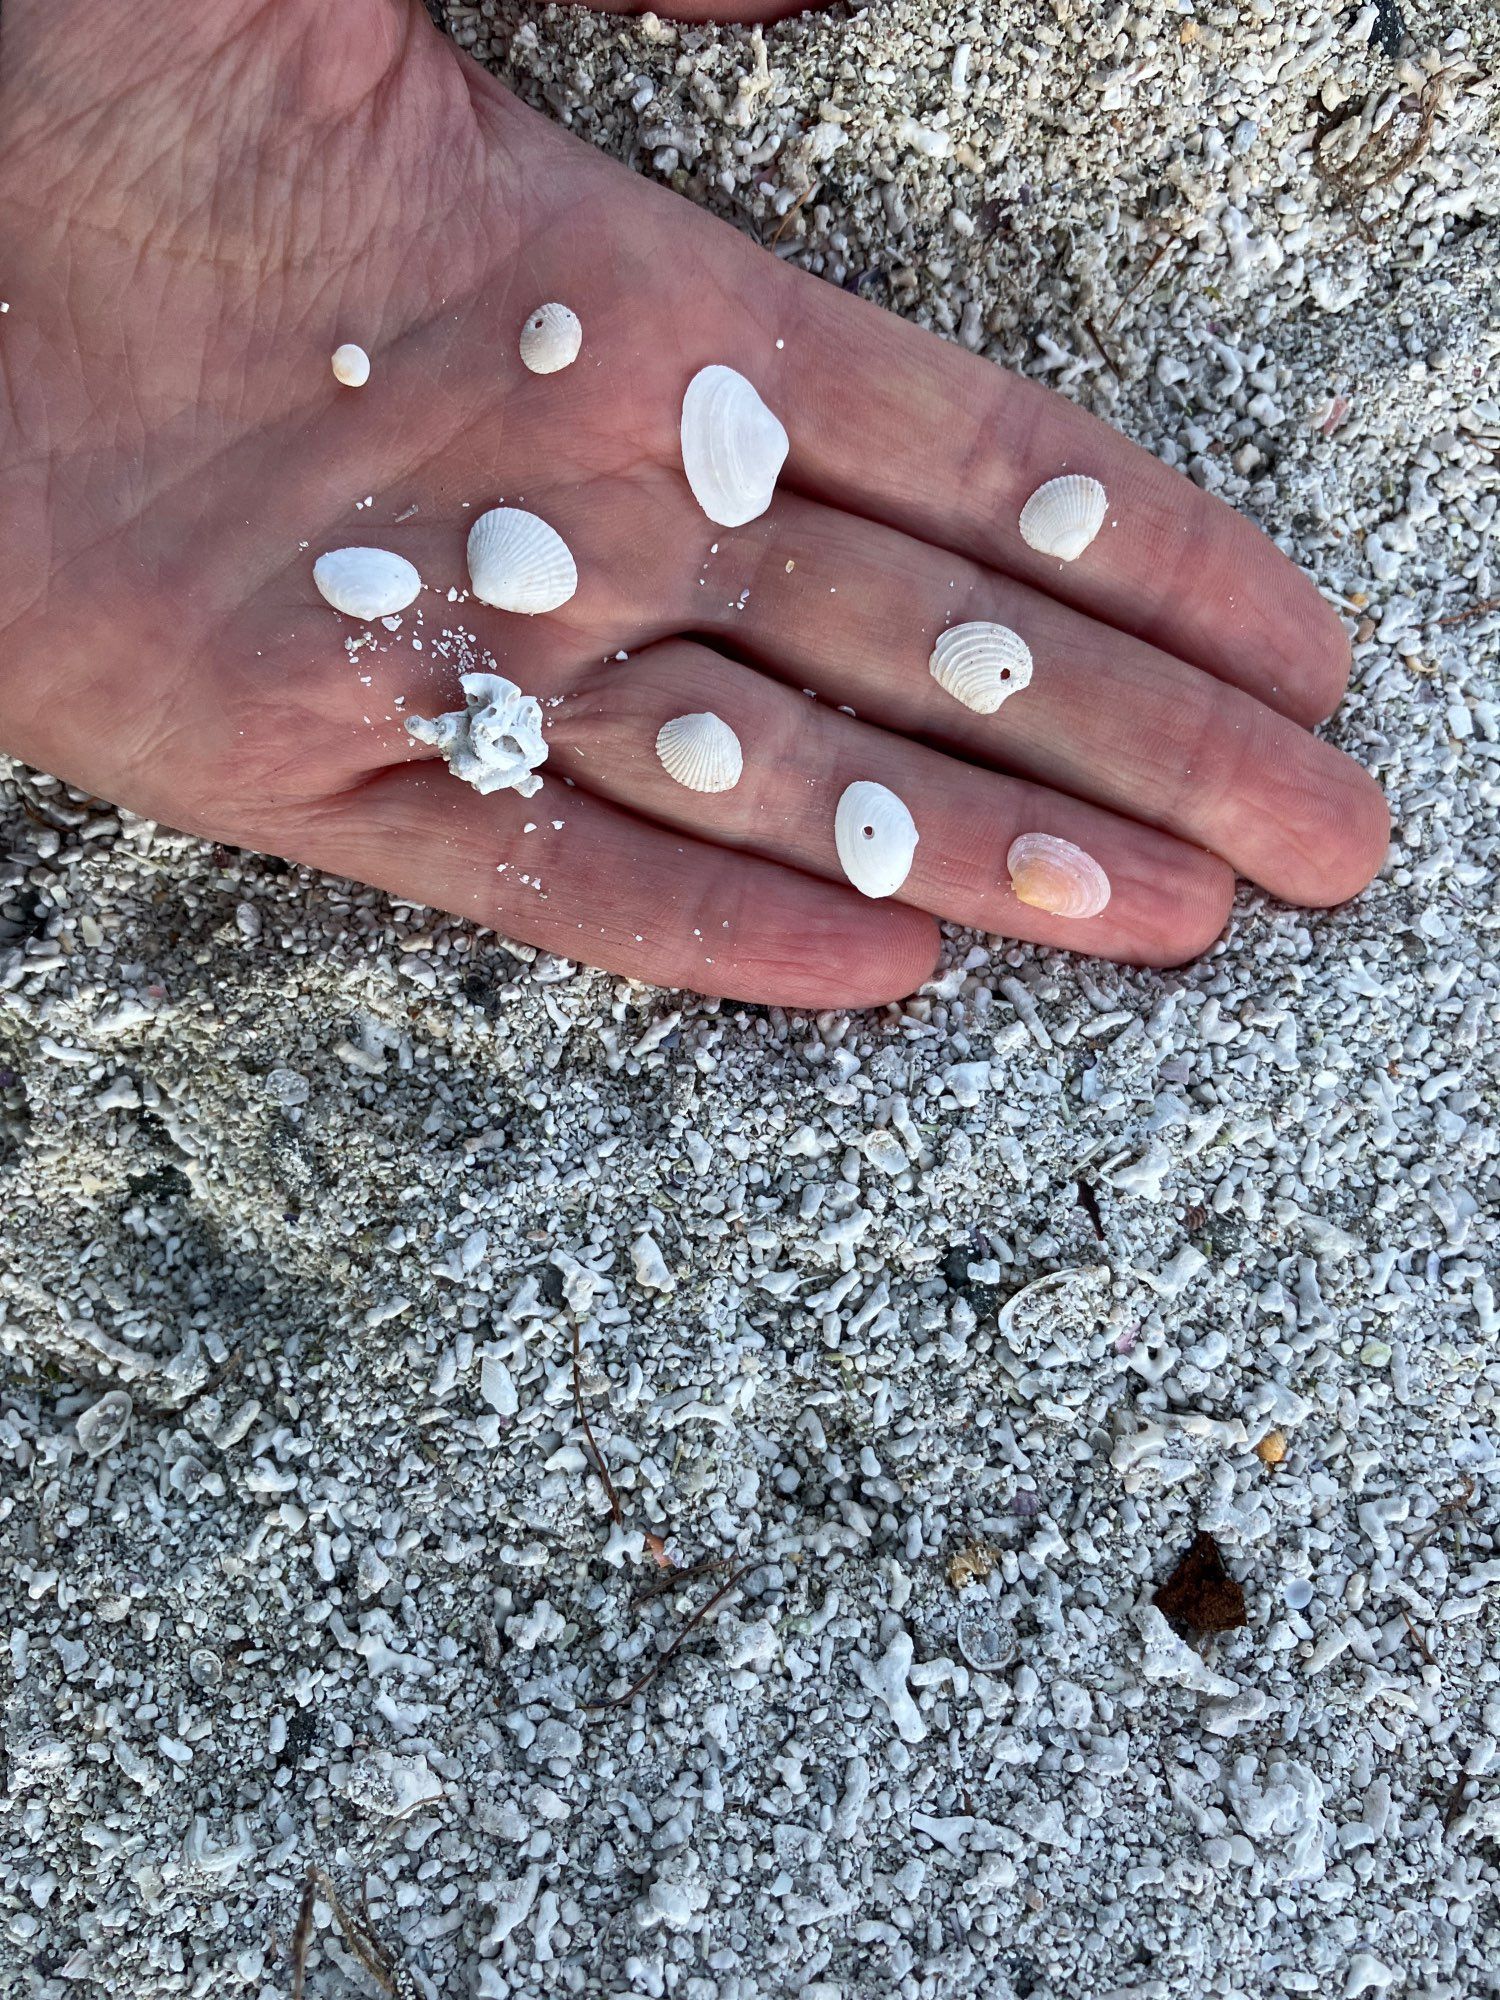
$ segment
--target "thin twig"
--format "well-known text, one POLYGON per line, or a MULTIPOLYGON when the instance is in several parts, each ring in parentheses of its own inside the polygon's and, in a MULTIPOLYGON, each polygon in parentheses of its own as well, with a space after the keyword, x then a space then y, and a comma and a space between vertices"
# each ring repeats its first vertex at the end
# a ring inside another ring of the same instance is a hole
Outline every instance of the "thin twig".
POLYGON ((695 1612, 666 1649, 624 1694, 595 1702, 581 1704, 585 1713, 599 1713, 626 1705, 648 1686, 666 1664, 672 1659, 689 1635, 735 1586, 752 1565, 747 1563, 735 1569, 723 1585, 695 1612))
POLYGON ((1425 1639, 1418 1630, 1406 1609, 1402 1606, 1401 1615, 1406 1625, 1409 1637, 1418 1647, 1427 1663, 1436 1665, 1437 1663, 1425 1639))
POLYGON ((723 1567, 729 1562, 730 1558, 722 1556, 712 1556, 686 1568, 677 1569, 642 1588, 631 1599, 632 1606, 637 1606, 676 1589, 680 1584, 690 1581, 701 1575, 723 1567))
POLYGON ((579 1329, 576 1320, 572 1327, 572 1385, 576 1411, 597 1473, 607 1497, 614 1522, 619 1526, 624 1526, 623 1512, 604 1460, 595 1440, 583 1404, 581 1378, 581 1350, 579 1329))
POLYGON ((1096 346, 1110 371, 1117 381, 1123 380, 1120 371, 1090 316, 1084 315, 1082 322, 1083 326, 1096 346))
POLYGON ((773 253, 786 230, 808 200, 821 186, 821 182, 814 182, 809 185, 796 199, 780 220, 768 247, 773 253))
POLYGON ((317 1870, 309 1868, 292 1942, 292 2000, 303 2000, 306 1960, 312 1932, 313 1909, 317 1885, 317 1870))
POLYGON ((1500 598, 1491 598, 1473 606, 1463 612, 1439 619, 1435 622, 1440 628, 1461 624, 1500 608, 1500 598))

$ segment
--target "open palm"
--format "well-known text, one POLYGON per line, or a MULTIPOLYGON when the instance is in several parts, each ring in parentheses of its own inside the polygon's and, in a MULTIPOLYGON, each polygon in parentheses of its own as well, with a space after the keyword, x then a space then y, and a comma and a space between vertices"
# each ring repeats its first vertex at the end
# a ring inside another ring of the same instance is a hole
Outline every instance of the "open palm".
POLYGON ((1332 904, 1361 888, 1385 852, 1386 811, 1366 775, 1309 733, 1343 689, 1347 642, 1312 586, 1247 522, 1062 400, 803 275, 538 119, 444 42, 408 0, 300 0, 141 11, 7 0, 0 62, 0 422, 0 744, 13 753, 167 823, 362 879, 570 956, 665 984, 799 1005, 859 1005, 908 992, 932 967, 936 917, 1121 959, 1165 963, 1198 953, 1223 926, 1236 870, 1293 902, 1332 904), (714 528, 684 481, 676 428, 685 384, 710 361, 748 375, 789 430, 791 451, 773 506, 747 527, 714 528), (550 752, 540 796, 477 795, 406 734, 404 718, 461 707, 457 674, 484 656, 544 705, 550 752), (525 619, 464 599, 467 526, 501 498, 541 513, 574 550, 581 583, 561 612, 525 619), (847 886, 834 853, 834 806, 862 777, 899 792, 922 834, 900 898, 874 903, 847 886), (934 638, 961 619, 995 619, 1022 633, 1036 661, 1032 684, 987 718, 960 707, 927 672, 934 638), (316 595, 312 559, 351 542, 407 555, 428 586, 395 633, 342 619, 316 595), (1073 922, 1018 901, 1005 868, 1010 841, 1031 830, 1070 838, 1104 864, 1114 892, 1100 915, 1073 922), (1092 473, 1109 491, 1108 523, 1083 560, 1065 566, 1027 548, 1016 528, 1025 497, 1062 470, 1092 473), (746 750, 742 782, 710 797, 674 785, 652 747, 668 717, 705 708, 731 723, 746 750), (516 352, 522 320, 552 298, 580 315, 584 350, 562 374, 530 376, 516 352), (339 389, 327 358, 346 339, 373 355, 369 386, 339 389))

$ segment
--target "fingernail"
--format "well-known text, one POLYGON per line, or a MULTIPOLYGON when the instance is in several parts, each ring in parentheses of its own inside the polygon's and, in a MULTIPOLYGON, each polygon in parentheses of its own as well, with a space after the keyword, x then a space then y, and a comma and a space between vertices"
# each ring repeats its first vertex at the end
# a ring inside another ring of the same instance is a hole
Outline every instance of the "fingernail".
POLYGON ((1007 862, 1012 888, 1019 902, 1071 920, 1097 916, 1110 901, 1111 885, 1102 866, 1081 848, 1064 839, 1044 833, 1020 834, 1009 847, 1007 862))

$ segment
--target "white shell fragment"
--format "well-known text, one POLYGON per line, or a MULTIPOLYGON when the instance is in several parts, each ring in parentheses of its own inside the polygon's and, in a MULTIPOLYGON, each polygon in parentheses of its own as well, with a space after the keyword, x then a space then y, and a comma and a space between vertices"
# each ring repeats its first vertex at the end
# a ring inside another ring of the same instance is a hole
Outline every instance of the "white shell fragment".
POLYGON ((663 725, 656 738, 656 753, 668 775, 685 788, 702 793, 717 793, 731 790, 741 778, 743 766, 742 748, 734 730, 714 713, 706 712, 677 716, 663 725))
POLYGON ((843 792, 836 811, 835 838, 839 860, 849 881, 865 895, 875 898, 890 896, 900 889, 909 873, 919 836, 910 811, 895 793, 874 781, 856 781, 843 792))
POLYGON ((125 1437, 133 1412, 132 1398, 123 1390, 110 1390, 79 1414, 75 1421, 77 1436, 84 1451, 91 1458, 104 1456, 125 1437))
POLYGON ((1011 844, 1006 859, 1014 893, 1021 902, 1064 918, 1082 919, 1098 915, 1110 901, 1111 885, 1103 867, 1083 849, 1060 837, 1038 832, 1019 835, 1011 844))
POLYGON ((747 379, 727 366, 715 364, 698 371, 688 386, 682 408, 681 441, 684 470, 697 502, 712 522, 731 527, 742 525, 764 513, 771 503, 777 478, 790 448, 787 432, 747 379))
POLYGON ((1042 554, 1071 562, 1081 556, 1095 538, 1103 524, 1108 503, 1104 487, 1093 477, 1069 474, 1048 481, 1033 493, 1021 511, 1018 525, 1024 542, 1042 554))
POLYGON ((548 375, 566 368, 577 358, 582 343, 582 327, 578 316, 565 305, 554 302, 539 306, 527 319, 520 335, 520 356, 527 369, 536 375, 548 375))
POLYGON ((334 352, 331 359, 332 372, 339 383, 345 387, 358 388, 364 386, 370 378, 371 366, 368 354, 358 344, 346 343, 340 345, 334 352))
POLYGON ((415 600, 422 587, 420 574, 408 560, 390 551, 367 547, 352 547, 326 552, 314 564, 314 581, 321 595, 335 610, 368 623, 403 611, 415 600))
POLYGON ((942 688, 968 709, 983 716, 994 713, 1005 700, 1030 684, 1034 662, 1029 648, 1016 632, 998 623, 974 621, 952 627, 939 636, 930 659, 930 673, 942 688))
POLYGON ((503 677, 478 672, 460 676, 467 709, 432 718, 412 717, 404 725, 412 739, 438 748, 453 774, 484 794, 510 788, 527 798, 539 791, 543 782, 534 772, 548 757, 539 703, 503 677))
POLYGON ((518 508, 502 507, 483 512, 475 521, 468 536, 467 557, 473 591, 481 601, 501 609, 530 616, 553 611, 569 601, 577 590, 577 568, 572 555, 559 533, 537 515, 518 508))

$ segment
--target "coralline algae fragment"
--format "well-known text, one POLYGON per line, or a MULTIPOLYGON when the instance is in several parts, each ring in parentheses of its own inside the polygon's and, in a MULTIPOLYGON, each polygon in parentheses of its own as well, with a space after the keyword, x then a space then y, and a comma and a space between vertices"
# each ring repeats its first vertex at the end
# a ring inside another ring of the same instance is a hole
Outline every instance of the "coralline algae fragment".
POLYGON ((437 748, 453 773, 484 795, 509 788, 528 798, 541 789, 542 780, 535 772, 548 756, 548 747, 543 737, 541 705, 504 677, 473 671, 460 676, 467 708, 431 718, 411 717, 404 724, 412 739, 437 748))

